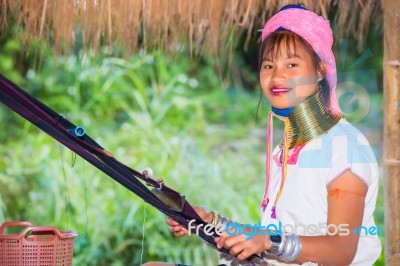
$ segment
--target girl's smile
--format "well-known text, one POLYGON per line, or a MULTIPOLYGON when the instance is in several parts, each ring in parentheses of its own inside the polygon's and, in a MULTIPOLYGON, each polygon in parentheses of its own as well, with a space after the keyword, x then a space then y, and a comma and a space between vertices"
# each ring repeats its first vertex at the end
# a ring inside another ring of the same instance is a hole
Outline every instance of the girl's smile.
POLYGON ((271 87, 270 91, 273 96, 278 96, 288 93, 291 89, 292 88, 281 87, 277 87, 273 86, 275 87, 271 87))

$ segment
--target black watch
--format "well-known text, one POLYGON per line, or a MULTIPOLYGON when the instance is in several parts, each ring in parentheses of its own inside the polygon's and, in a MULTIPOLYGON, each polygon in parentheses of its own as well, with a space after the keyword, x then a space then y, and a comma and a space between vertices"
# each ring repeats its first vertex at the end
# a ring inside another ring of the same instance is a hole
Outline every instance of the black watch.
POLYGON ((271 255, 278 256, 282 254, 284 250, 285 243, 285 238, 280 235, 270 235, 271 248, 268 251, 271 255))

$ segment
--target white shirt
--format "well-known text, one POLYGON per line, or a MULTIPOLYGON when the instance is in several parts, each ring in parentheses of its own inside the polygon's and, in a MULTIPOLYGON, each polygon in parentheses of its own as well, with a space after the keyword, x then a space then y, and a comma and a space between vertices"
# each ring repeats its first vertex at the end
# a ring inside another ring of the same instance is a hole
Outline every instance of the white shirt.
MULTIPOLYGON (((328 195, 327 186, 348 169, 368 186, 365 204, 362 226, 356 233, 360 232, 360 236, 356 255, 351 265, 373 265, 381 253, 381 245, 377 233, 384 233, 376 230, 373 215, 375 208, 378 190, 378 183, 379 179, 377 162, 368 141, 362 133, 343 118, 338 123, 327 132, 306 144, 298 154, 297 160, 292 154, 294 149, 289 151, 290 161, 287 170, 287 179, 276 207, 276 219, 271 219, 271 209, 275 200, 281 184, 281 166, 277 158, 281 152, 277 146, 273 152, 273 157, 271 163, 271 171, 269 199, 269 204, 265 210, 261 209, 262 225, 266 226, 274 224, 283 231, 290 232, 294 230, 297 235, 327 235, 326 227, 328 210, 327 199, 328 195)), ((333 234, 337 229, 339 233, 353 233, 353 229, 341 224, 340 228, 329 226, 329 232, 333 234)), ((242 265, 238 261, 229 256, 221 254, 220 262, 229 265, 242 265)), ((280 263, 270 259, 271 265, 296 265, 280 263)), ((315 265, 311 261, 302 265, 315 265)))
MULTIPOLYGON (((276 219, 271 219, 271 208, 274 202, 281 183, 281 167, 278 160, 272 160, 271 165, 270 196, 270 202, 265 211, 261 210, 262 220, 262 225, 274 224, 278 226, 280 221, 282 230, 290 233, 293 229, 297 235, 325 235, 328 210, 327 195, 328 197, 327 186, 348 169, 368 186, 362 223, 362 228, 357 231, 360 235, 357 251, 354 259, 351 265, 373 265, 381 253, 381 245, 377 233, 383 234, 382 229, 378 232, 375 226, 373 215, 376 203, 379 181, 378 166, 372 150, 365 136, 357 129, 342 118, 339 123, 318 138, 306 144, 300 152, 297 159, 297 163, 288 165, 287 179, 276 207, 276 219)), ((339 233, 355 233, 348 226, 343 225, 339 228, 329 225, 329 232, 333 234, 337 229, 339 233)), ((280 150, 276 147, 273 154, 276 158, 280 150)), ((288 265, 273 261, 274 265, 288 265)))

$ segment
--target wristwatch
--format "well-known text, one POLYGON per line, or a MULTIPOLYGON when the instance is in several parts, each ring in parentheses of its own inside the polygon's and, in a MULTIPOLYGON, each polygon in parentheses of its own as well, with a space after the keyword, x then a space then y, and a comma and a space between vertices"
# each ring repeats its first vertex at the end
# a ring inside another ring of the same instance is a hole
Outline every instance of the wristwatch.
POLYGON ((282 255, 285 247, 286 242, 286 238, 283 234, 283 236, 279 235, 270 235, 271 248, 268 251, 269 254, 276 256, 278 256, 282 255))

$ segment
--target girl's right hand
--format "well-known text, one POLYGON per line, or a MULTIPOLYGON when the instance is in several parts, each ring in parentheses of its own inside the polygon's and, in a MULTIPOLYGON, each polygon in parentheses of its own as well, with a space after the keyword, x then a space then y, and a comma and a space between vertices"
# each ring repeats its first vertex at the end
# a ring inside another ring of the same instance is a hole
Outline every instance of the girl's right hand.
MULTIPOLYGON (((174 220, 172 218, 168 217, 166 222, 168 226, 168 228, 170 232, 174 233, 174 235, 178 237, 183 236, 188 234, 188 230, 184 227, 174 220)), ((212 213, 209 211, 201 207, 194 207, 194 208, 197 213, 205 222, 210 223, 212 219, 212 213)))

